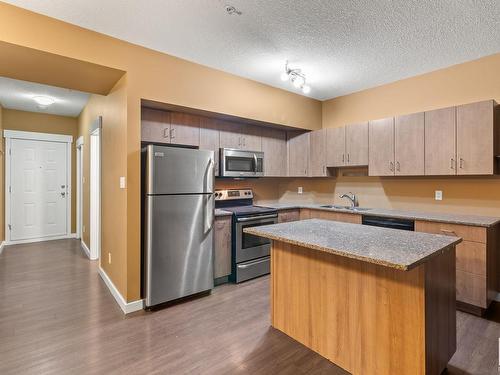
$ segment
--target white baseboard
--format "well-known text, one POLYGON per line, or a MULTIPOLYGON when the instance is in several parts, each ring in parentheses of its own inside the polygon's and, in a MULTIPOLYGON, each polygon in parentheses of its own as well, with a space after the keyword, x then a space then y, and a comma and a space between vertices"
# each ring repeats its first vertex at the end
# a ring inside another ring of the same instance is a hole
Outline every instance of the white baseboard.
POLYGON ((90 250, 83 240, 81 240, 81 247, 84 251, 88 258, 91 259, 90 252, 90 250))
POLYGON ((39 238, 35 238, 23 240, 18 240, 10 241, 12 240, 7 240, 2 243, 5 245, 9 245, 24 244, 40 242, 56 240, 65 239, 71 239, 76 238, 76 233, 72 233, 68 235, 54 236, 52 236, 39 238))
POLYGON ((103 269, 100 266, 98 272, 118 304, 124 313, 124 314, 128 314, 143 309, 144 305, 144 300, 139 300, 126 303, 126 301, 103 269))
POLYGON ((2 241, 0 244, 0 255, 1 255, 4 249, 5 245, 5 241, 2 241))

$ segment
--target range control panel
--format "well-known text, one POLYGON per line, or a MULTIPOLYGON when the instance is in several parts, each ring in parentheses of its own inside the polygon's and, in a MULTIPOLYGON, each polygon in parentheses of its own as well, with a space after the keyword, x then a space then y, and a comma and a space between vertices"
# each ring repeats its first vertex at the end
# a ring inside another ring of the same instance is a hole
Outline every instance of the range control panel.
POLYGON ((251 189, 226 189, 222 190, 215 190, 215 200, 226 200, 247 199, 253 199, 253 193, 251 189))

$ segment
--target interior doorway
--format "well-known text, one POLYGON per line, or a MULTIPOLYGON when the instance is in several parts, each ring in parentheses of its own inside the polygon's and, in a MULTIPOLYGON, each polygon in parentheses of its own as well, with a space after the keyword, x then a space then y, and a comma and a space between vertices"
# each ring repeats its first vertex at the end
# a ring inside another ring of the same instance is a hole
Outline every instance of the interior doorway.
POLYGON ((4 134, 6 141, 5 176, 5 185, 6 243, 10 244, 41 241, 62 238, 69 238, 71 234, 71 150, 72 136, 53 134, 6 130, 4 134))
POLYGON ((92 126, 90 132, 90 258, 94 260, 100 258, 101 246, 101 137, 102 117, 99 117, 92 126))
POLYGON ((76 238, 83 240, 83 155, 84 151, 83 147, 84 143, 84 137, 80 136, 76 142, 76 238))

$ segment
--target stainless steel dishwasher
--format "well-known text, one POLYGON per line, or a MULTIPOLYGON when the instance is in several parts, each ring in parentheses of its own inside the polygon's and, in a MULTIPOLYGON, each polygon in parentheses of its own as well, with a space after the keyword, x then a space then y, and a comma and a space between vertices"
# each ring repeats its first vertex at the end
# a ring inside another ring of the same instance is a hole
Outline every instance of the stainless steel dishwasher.
POLYGON ((362 224, 367 225, 381 227, 396 229, 411 231, 415 231, 415 224, 414 220, 388 217, 377 216, 373 215, 362 215, 362 224))

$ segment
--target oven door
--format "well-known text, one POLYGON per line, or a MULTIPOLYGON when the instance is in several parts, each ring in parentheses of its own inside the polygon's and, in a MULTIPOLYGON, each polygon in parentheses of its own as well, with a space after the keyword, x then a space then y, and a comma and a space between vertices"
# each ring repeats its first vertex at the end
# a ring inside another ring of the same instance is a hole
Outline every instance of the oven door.
POLYGON ((258 217, 239 218, 236 222, 235 235, 236 239, 235 244, 235 255, 234 262, 238 263, 270 255, 271 240, 243 232, 244 228, 266 225, 274 224, 278 222, 277 214, 272 214, 270 215, 265 215, 258 217))
POLYGON ((264 157, 262 152, 245 151, 241 150, 222 148, 220 158, 221 162, 220 175, 223 177, 260 177, 264 175, 263 163, 264 157))

